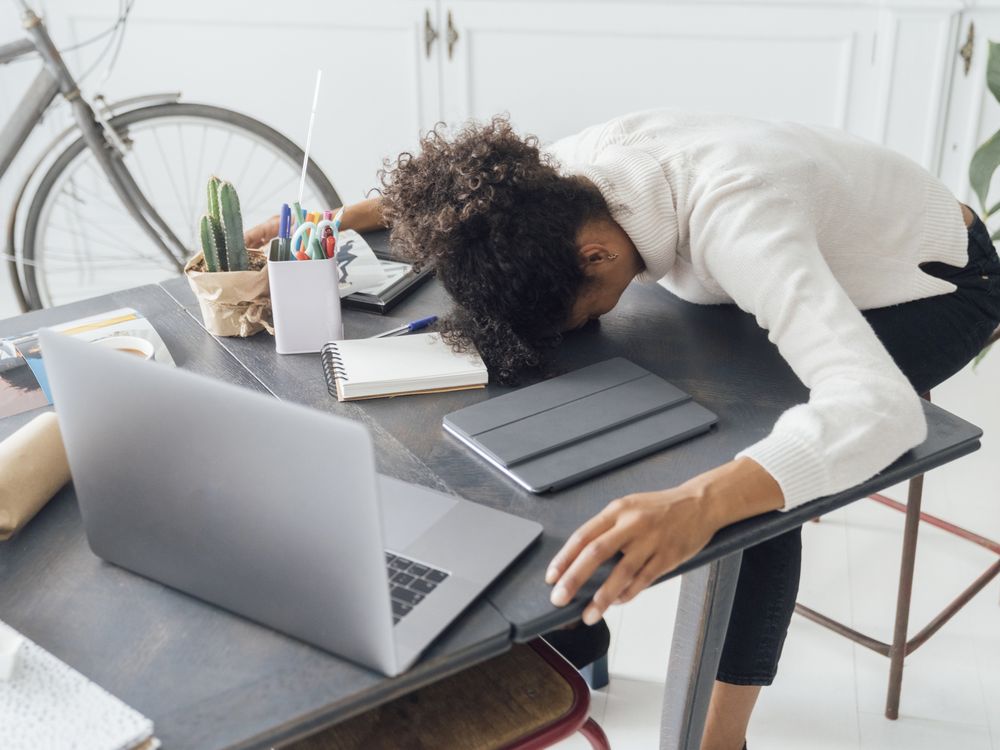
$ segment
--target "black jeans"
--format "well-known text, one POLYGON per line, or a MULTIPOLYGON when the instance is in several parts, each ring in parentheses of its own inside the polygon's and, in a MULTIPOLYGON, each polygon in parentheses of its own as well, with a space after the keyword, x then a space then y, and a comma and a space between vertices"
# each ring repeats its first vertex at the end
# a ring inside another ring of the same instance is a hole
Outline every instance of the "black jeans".
MULTIPOLYGON (((1000 261, 984 224, 977 218, 969 229, 969 262, 963 269, 936 262, 922 265, 924 272, 956 284, 956 292, 863 312, 864 317, 917 392, 923 394, 959 371, 977 354, 1000 323, 1000 261)), ((801 561, 801 529, 797 529, 744 551, 735 598, 716 679, 736 685, 769 685, 773 681, 797 596, 801 561)))

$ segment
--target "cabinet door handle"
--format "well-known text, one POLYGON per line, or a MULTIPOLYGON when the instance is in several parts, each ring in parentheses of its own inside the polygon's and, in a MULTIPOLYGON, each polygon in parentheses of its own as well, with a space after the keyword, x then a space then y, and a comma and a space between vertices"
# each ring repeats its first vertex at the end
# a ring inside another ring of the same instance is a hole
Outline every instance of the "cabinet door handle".
POLYGON ((425 51, 427 59, 431 58, 433 46, 439 35, 432 23, 430 11, 425 10, 424 37, 425 51))
POLYGON ((966 40, 964 44, 959 48, 958 55, 962 58, 964 65, 964 73, 967 77, 970 71, 973 54, 975 37, 974 24, 970 22, 966 40))
POLYGON ((447 16, 447 36, 448 58, 450 61, 453 57, 454 49, 459 37, 459 35, 453 21, 453 16, 450 9, 447 16))

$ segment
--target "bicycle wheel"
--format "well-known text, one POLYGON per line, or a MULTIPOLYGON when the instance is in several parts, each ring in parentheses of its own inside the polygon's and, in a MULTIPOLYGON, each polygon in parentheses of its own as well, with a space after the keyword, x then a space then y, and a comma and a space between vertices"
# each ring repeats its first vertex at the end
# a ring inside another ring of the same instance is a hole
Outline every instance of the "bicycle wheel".
MULTIPOLYGON (((304 151, 276 130, 245 115, 219 107, 186 103, 167 103, 131 110, 110 119, 128 149, 124 162, 155 209, 193 254, 199 249, 197 230, 199 216, 207 211, 206 184, 212 174, 231 181, 237 188, 245 221, 249 225, 275 213, 281 204, 296 195, 304 151)), ((61 304, 143 284, 154 283, 177 274, 177 270, 129 216, 95 158, 80 137, 60 154, 39 183, 25 221, 21 257, 25 296, 32 309, 61 304)), ((314 210, 341 205, 336 190, 315 163, 310 160, 302 204, 314 210)))

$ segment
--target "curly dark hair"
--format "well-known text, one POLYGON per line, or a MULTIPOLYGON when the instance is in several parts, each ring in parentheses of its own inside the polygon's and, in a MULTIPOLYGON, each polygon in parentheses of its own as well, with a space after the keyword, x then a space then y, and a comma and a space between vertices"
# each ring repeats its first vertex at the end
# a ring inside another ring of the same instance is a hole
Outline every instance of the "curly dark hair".
POLYGON ((470 123, 450 137, 441 124, 421 139, 419 154, 403 153, 395 161, 387 159, 379 175, 382 186, 382 214, 391 228, 391 243, 397 253, 421 266, 431 264, 456 305, 441 326, 446 339, 458 350, 476 347, 496 380, 513 384, 524 369, 541 367, 559 341, 562 325, 568 320, 573 304, 587 283, 574 240, 586 221, 611 216, 598 188, 584 178, 560 175, 555 162, 540 152, 536 136, 519 137, 505 116, 496 116, 487 124, 470 123))

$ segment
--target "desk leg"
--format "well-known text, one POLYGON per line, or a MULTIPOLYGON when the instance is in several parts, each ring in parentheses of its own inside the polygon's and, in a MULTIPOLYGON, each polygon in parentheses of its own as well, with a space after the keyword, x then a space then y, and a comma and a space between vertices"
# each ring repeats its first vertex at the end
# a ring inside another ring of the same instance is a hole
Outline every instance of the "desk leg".
POLYGON ((737 552, 715 562, 684 574, 682 578, 681 589, 668 666, 660 728, 660 750, 699 750, 710 698, 727 628, 743 553, 737 552))

